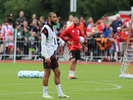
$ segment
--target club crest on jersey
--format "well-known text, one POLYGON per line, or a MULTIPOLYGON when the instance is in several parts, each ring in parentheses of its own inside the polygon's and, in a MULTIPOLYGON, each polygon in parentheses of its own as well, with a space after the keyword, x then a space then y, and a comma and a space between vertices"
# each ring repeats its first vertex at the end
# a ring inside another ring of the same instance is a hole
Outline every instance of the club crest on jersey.
POLYGON ((71 31, 74 32, 74 30, 71 31))

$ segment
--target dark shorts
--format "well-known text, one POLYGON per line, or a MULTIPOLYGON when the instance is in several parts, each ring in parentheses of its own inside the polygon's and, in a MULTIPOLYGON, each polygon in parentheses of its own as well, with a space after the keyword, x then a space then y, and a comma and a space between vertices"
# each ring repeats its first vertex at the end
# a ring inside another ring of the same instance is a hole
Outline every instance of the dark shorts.
POLYGON ((45 58, 43 56, 43 64, 44 68, 47 68, 54 69, 58 67, 59 67, 57 60, 55 56, 55 52, 51 57, 50 60, 51 58, 51 63, 47 63, 45 62, 45 58))
POLYGON ((81 58, 80 54, 80 50, 71 50, 69 53, 70 57, 70 59, 75 58, 77 59, 75 60, 77 60, 81 58))

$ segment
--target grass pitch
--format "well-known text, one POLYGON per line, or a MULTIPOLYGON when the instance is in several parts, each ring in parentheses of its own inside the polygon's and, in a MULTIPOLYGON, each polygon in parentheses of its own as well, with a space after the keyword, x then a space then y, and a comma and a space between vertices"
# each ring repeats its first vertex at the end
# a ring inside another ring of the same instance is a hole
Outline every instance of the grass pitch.
MULTIPOLYGON (((120 67, 122 66, 116 65, 77 65, 76 71, 75 74, 80 79, 74 80, 68 80, 68 75, 69 65, 67 64, 60 64, 61 76, 61 82, 62 90, 65 94, 70 96, 69 100, 133 100, 133 79, 122 79, 118 77, 120 73, 120 67)), ((38 64, 18 63, 14 64, 10 63, 0 63, 0 100, 43 100, 42 95, 42 79, 40 78, 18 78, 17 73, 21 70, 34 70, 43 71, 43 67, 42 64, 38 64)), ((49 95, 53 96, 55 100, 59 100, 56 88, 53 78, 54 75, 52 71, 49 81, 48 92, 49 95)))

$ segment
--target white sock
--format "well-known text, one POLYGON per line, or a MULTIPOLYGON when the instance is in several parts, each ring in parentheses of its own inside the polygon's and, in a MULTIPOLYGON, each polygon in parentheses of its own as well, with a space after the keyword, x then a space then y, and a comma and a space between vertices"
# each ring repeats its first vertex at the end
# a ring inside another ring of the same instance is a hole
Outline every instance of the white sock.
POLYGON ((47 90, 48 86, 43 86, 43 96, 49 95, 47 93, 47 90))
POLYGON ((56 86, 58 92, 58 95, 62 95, 63 94, 61 88, 61 84, 57 85, 56 86))
POLYGON ((70 76, 73 77, 75 72, 71 70, 69 70, 69 78, 70 76))
POLYGON ((75 71, 72 71, 72 78, 74 75, 75 71))

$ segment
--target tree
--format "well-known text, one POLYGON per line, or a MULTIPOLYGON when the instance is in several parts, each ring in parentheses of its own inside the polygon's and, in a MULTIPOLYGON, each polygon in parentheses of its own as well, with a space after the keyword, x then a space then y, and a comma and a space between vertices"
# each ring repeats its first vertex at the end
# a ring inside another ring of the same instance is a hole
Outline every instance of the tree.
MULTIPOLYGON (((28 1, 26 0, 8 0, 8 1, 4 3, 5 13, 3 14, 6 16, 4 16, 6 20, 8 16, 11 12, 13 14, 13 18, 15 22, 16 20, 19 16, 19 12, 21 11, 28 12, 28 1)), ((25 16, 27 17, 30 15, 27 13, 25 13, 25 16)))

